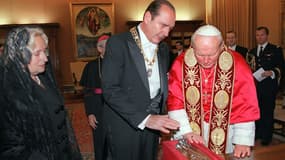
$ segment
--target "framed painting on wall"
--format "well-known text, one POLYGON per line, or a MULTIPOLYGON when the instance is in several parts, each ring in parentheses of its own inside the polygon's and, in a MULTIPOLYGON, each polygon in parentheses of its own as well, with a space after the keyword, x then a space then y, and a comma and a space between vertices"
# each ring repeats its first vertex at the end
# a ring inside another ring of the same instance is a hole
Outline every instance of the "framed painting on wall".
POLYGON ((102 3, 70 2, 71 24, 72 25, 73 45, 74 50, 76 59, 95 59, 98 54, 96 47, 97 39, 103 34, 108 34, 110 35, 114 33, 114 8, 113 3, 102 3))

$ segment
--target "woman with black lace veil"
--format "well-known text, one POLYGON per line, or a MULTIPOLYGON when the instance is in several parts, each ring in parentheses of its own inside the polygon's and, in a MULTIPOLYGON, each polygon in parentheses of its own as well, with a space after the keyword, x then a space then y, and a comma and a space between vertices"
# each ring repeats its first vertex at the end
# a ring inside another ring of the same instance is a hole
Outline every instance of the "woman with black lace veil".
POLYGON ((0 58, 0 148, 0 159, 7 160, 80 160, 82 159, 69 121, 64 106, 63 99, 56 85, 47 56, 48 50, 48 39, 46 35, 40 28, 34 27, 20 27, 10 31, 4 45, 4 51, 0 58))

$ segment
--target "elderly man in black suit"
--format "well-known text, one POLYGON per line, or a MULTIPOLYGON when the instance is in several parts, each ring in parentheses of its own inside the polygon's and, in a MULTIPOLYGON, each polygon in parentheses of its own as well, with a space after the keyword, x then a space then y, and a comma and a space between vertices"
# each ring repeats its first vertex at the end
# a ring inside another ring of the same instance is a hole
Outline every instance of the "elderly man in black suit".
POLYGON ((236 44, 237 39, 236 37, 236 33, 233 31, 228 31, 226 34, 226 43, 227 47, 233 50, 238 52, 239 53, 240 53, 245 59, 248 51, 248 49, 242 46, 236 44))
POLYGON ((256 139, 261 139, 261 145, 268 145, 272 142, 273 128, 273 118, 275 106, 275 101, 278 90, 279 81, 281 77, 284 64, 284 60, 282 50, 283 49, 268 42, 269 29, 265 26, 261 26, 256 29, 256 36, 257 46, 249 51, 249 55, 252 59, 250 64, 254 73, 256 80, 256 86, 261 116, 260 120, 256 121, 256 139))
POLYGON ((102 68, 102 86, 105 103, 103 114, 103 125, 106 130, 107 142, 107 147, 112 159, 113 160, 153 160, 157 159, 157 155, 160 132, 170 133, 170 130, 176 130, 179 126, 178 122, 169 118, 168 115, 162 115, 165 108, 165 102, 168 90, 167 83, 167 74, 169 55, 169 50, 167 45, 160 42, 168 36, 175 24, 175 9, 169 1, 163 0, 155 0, 149 5, 144 14, 143 20, 138 26, 131 28, 129 32, 124 33, 112 36, 108 41, 102 68))

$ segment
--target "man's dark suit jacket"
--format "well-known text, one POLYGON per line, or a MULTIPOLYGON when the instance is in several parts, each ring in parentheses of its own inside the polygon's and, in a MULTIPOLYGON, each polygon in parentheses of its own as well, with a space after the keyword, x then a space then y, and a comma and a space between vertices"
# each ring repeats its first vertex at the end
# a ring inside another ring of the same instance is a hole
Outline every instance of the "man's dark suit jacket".
MULTIPOLYGON (((284 64, 284 60, 282 50, 282 48, 278 47, 277 46, 270 43, 268 43, 264 49, 261 55, 257 56, 257 50, 258 48, 256 47, 249 51, 249 55, 255 57, 255 65, 256 67, 254 71, 258 70, 261 66, 264 70, 271 70, 275 73, 275 77, 280 77, 281 76, 280 74, 283 69, 284 64)), ((274 81, 274 82, 268 89, 272 88, 273 86, 274 88, 278 85, 277 81, 277 78, 274 79, 276 80, 272 80, 273 79, 269 77, 265 79, 266 81, 266 79, 274 81)), ((262 80, 261 82, 263 82, 262 80)))
POLYGON ((255 58, 255 69, 253 69, 253 73, 261 67, 265 70, 271 70, 275 73, 275 78, 268 77, 261 81, 260 82, 256 81, 256 85, 259 105, 261 112, 261 118, 256 123, 256 138, 261 138, 262 142, 266 143, 270 142, 272 138, 273 120, 273 114, 274 112, 276 95, 278 91, 278 80, 281 75, 283 69, 284 63, 282 48, 278 47, 275 45, 268 43, 264 49, 261 55, 257 56, 257 47, 250 50, 249 55, 255 58))
POLYGON ((241 54, 245 59, 248 51, 248 49, 247 48, 237 45, 236 46, 235 52, 236 51, 241 54))
MULTIPOLYGON (((103 94, 105 102, 103 117, 103 124, 107 131, 107 137, 109 141, 109 148, 111 145, 111 152, 113 152, 116 159, 121 159, 152 160, 156 154, 157 150, 159 132, 146 128, 142 130, 137 127, 150 113, 149 109, 151 102, 149 84, 144 59, 139 48, 133 38, 130 32, 112 36, 108 41, 105 55, 103 60, 102 73, 102 82, 103 94), (120 152, 126 154, 120 157, 115 154, 120 152)), ((169 57, 169 51, 168 47, 165 43, 161 43, 158 50, 157 57, 159 68, 161 92, 162 96, 161 107, 162 112, 164 109, 168 90, 167 81, 167 73, 169 57)))

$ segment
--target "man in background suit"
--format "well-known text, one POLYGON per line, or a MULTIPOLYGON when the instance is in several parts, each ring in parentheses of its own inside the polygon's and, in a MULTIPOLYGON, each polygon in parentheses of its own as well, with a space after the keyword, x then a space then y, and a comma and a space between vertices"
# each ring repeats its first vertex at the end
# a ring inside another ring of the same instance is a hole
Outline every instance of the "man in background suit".
POLYGON ((258 76, 255 76, 256 80, 256 84, 258 99, 260 110, 261 115, 260 116, 260 120, 256 121, 256 139, 261 139, 261 145, 268 145, 272 142, 273 128, 273 120, 275 105, 275 101, 278 90, 279 81, 281 77, 282 71, 282 67, 284 64, 284 60, 282 50, 282 48, 276 46, 268 42, 268 38, 269 32, 268 28, 264 26, 256 28, 256 36, 257 46, 249 51, 249 56, 254 57, 254 61, 250 61, 255 64, 251 64, 252 69, 254 72, 260 69, 263 69, 261 73, 258 74, 260 78, 257 78, 258 76))
POLYGON ((228 31, 226 34, 226 43, 227 47, 233 50, 238 52, 239 53, 245 58, 246 58, 246 55, 248 51, 248 49, 239 45, 236 44, 236 39, 237 41, 236 34, 234 31, 228 31))
POLYGON ((163 0, 156 0, 151 2, 144 14, 142 22, 137 26, 132 28, 127 32, 113 36, 108 40, 102 68, 102 85, 105 104, 103 111, 103 124, 106 131, 108 151, 111 155, 112 160, 153 160, 157 159, 157 155, 160 132, 166 133, 170 133, 170 130, 176 130, 179 126, 178 122, 169 118, 168 115, 162 115, 165 108, 165 103, 168 91, 167 84, 167 74, 169 55, 169 50, 167 44, 160 42, 167 37, 169 33, 175 25, 175 9, 169 1, 163 0))
POLYGON ((170 60, 169 71, 170 69, 172 65, 172 64, 178 55, 180 55, 183 51, 184 53, 184 45, 182 41, 180 40, 178 40, 177 42, 176 40, 175 47, 176 52, 172 52, 168 53, 170 54, 170 58, 169 58, 170 60))

